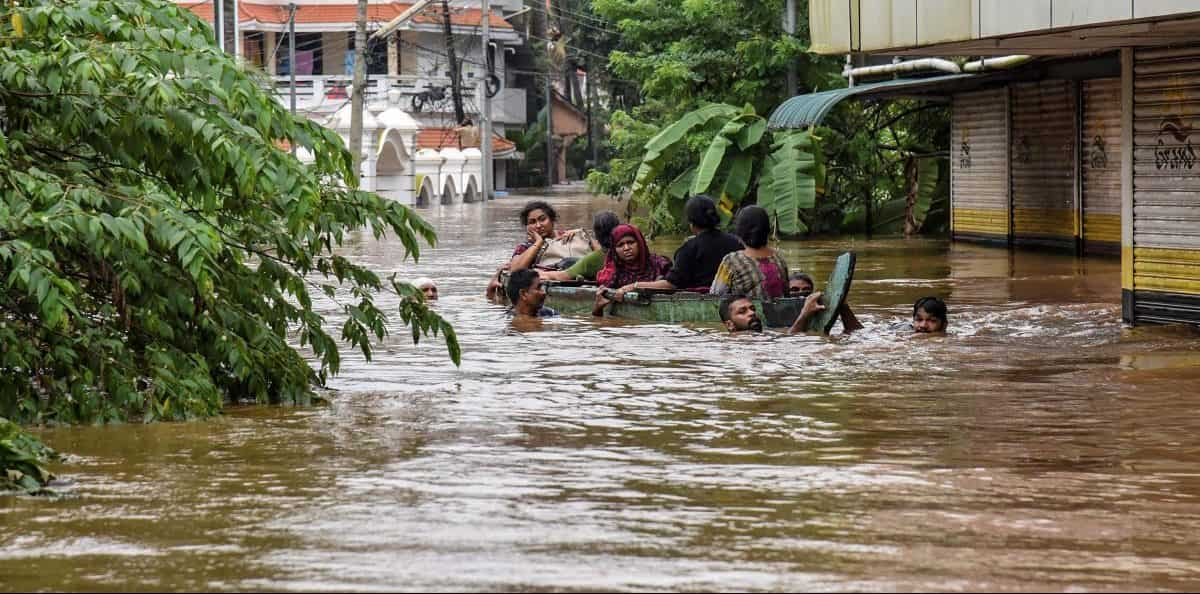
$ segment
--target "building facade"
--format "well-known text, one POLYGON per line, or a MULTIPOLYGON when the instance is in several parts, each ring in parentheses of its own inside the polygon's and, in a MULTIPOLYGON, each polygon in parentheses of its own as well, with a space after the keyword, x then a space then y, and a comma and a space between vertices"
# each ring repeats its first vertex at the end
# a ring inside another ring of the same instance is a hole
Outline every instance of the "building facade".
POLYGON ((954 239, 1120 255, 1122 263, 1122 312, 1127 323, 1200 322, 1200 162, 1196 148, 1200 133, 1200 2, 1187 0, 810 0, 810 28, 816 52, 845 55, 852 87, 843 95, 918 97, 951 103, 951 225, 954 239))
MULTIPOLYGON (((461 66, 461 95, 464 112, 473 123, 478 123, 483 92, 492 93, 494 189, 506 188, 507 161, 517 156, 512 143, 503 138, 506 126, 526 126, 526 91, 512 87, 515 79, 505 62, 525 41, 505 18, 521 8, 520 0, 491 1, 490 47, 484 49, 481 36, 482 12, 478 1, 464 3, 460 0, 450 4, 450 40, 446 35, 441 2, 432 2, 386 38, 367 42, 362 186, 407 204, 456 202, 475 198, 479 191, 479 135, 476 128, 459 126, 451 90, 450 43, 461 66), (458 171, 457 176, 446 175, 444 185, 441 169, 458 171), (434 154, 445 161, 434 166, 434 154)), ((278 100, 287 107, 294 103, 298 112, 338 132, 349 142, 350 90, 354 70, 357 3, 353 0, 176 0, 213 25, 224 48, 265 73, 278 100)), ((412 2, 369 0, 367 15, 368 35, 411 8, 412 2)))

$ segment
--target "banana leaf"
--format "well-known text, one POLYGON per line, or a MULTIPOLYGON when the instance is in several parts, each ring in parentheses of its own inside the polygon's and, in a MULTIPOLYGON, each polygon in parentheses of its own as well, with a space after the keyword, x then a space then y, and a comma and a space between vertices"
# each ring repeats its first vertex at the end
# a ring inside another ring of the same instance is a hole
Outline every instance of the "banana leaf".
POLYGON ((727 172, 723 189, 723 193, 739 203, 745 196, 750 185, 753 169, 754 159, 752 155, 740 154, 731 159, 728 173, 727 172))
POLYGON ((631 189, 634 194, 640 193, 659 175, 666 160, 691 130, 708 122, 713 118, 720 116, 733 117, 739 113, 738 109, 732 106, 723 104, 711 104, 688 113, 672 124, 665 128, 648 141, 645 147, 646 151, 631 189))
POLYGON ((687 198, 697 171, 697 167, 691 167, 682 173, 673 180, 668 189, 668 194, 673 198, 680 200, 687 198))

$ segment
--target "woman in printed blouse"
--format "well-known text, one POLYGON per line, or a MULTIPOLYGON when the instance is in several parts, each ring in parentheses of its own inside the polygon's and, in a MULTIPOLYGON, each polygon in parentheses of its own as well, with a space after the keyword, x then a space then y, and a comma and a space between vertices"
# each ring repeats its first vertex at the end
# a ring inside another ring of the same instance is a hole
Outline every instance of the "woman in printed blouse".
POLYGON ((770 216, 763 208, 756 206, 747 206, 740 211, 736 219, 735 233, 742 241, 745 247, 741 250, 727 254, 721 261, 709 292, 716 295, 744 295, 753 299, 776 299, 784 296, 787 289, 788 269, 786 263, 776 250, 767 246, 771 230, 770 216))

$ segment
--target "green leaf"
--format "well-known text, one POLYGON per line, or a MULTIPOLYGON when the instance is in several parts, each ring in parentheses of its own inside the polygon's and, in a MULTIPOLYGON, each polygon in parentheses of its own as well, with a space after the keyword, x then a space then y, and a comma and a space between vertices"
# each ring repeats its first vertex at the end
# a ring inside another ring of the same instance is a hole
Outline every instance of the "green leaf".
POLYGON ((697 167, 691 167, 683 172, 672 181, 668 189, 669 195, 676 199, 681 200, 687 198, 697 171, 697 167))
POLYGON ((731 160, 722 194, 740 203, 745 196, 749 187, 753 170, 754 159, 752 155, 741 154, 736 156, 731 160))
POLYGON ((739 113, 737 108, 723 104, 710 104, 688 113, 675 122, 665 128, 649 140, 645 146, 645 154, 639 167, 632 188, 633 194, 640 194, 659 174, 666 157, 670 154, 691 130, 704 124, 716 117, 733 117, 739 113))
POLYGON ((760 142, 766 130, 767 124, 767 120, 759 117, 758 117, 740 130, 737 136, 737 143, 740 150, 744 151, 760 142))

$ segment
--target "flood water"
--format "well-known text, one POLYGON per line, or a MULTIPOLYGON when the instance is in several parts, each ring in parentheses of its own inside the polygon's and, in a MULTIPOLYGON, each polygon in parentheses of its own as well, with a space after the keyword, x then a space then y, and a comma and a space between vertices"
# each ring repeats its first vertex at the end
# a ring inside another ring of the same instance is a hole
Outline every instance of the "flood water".
MULTIPOLYGON (((46 442, 72 457, 54 469, 69 482, 63 498, 0 497, 0 590, 197 590, 1195 590, 1200 582, 1200 340, 1189 328, 1122 328, 1118 262, 954 244, 939 240, 855 239, 783 244, 790 267, 824 279, 837 252, 856 249, 859 262, 850 300, 868 329, 849 337, 728 336, 714 325, 670 325, 563 317, 515 332, 501 309, 482 299, 486 279, 524 235, 515 215, 526 198, 513 195, 491 203, 423 209, 442 239, 413 266, 398 243, 364 238, 346 253, 379 271, 436 278, 443 296, 436 308, 456 326, 464 351, 462 368, 454 368, 437 339, 414 346, 399 325, 370 364, 349 348, 329 406, 300 409, 240 407, 213 421, 40 430, 46 442), (914 338, 892 330, 919 296, 945 296, 952 310, 950 336, 914 338)), ((551 198, 565 226, 584 226, 610 200, 560 193, 551 198)), ((676 238, 651 244, 668 257, 680 241, 676 238)))

